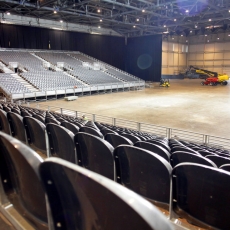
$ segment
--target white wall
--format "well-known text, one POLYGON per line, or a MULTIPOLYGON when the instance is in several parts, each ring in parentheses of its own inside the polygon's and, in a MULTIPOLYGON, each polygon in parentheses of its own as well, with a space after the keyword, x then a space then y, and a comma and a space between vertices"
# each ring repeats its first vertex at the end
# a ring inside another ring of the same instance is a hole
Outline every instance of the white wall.
POLYGON ((188 46, 186 43, 184 44, 178 41, 173 41, 172 38, 170 42, 170 40, 164 41, 163 39, 162 48, 162 74, 178 74, 178 72, 186 68, 187 66, 187 58, 188 46))
POLYGON ((189 65, 191 65, 220 73, 226 73, 230 76, 230 36, 227 35, 229 34, 212 34, 214 35, 203 36, 205 35, 194 36, 189 39, 189 50, 187 58, 188 64, 189 65))

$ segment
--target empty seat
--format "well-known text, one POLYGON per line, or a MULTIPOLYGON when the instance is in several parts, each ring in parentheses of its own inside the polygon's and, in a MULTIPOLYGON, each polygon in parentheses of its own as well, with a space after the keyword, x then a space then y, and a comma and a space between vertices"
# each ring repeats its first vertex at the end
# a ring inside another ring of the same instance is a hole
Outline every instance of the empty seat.
POLYGON ((12 112, 8 112, 7 115, 8 120, 9 122, 12 135, 12 136, 25 143, 27 142, 26 139, 26 135, 23 122, 23 117, 22 117, 19 115, 12 112))
POLYGON ((222 169, 230 172, 230 164, 225 164, 221 166, 220 165, 220 169, 222 169))
POLYGON ((173 228, 169 222, 155 207, 138 195, 118 184, 100 175, 88 170, 60 159, 49 158, 40 166, 40 173, 47 192, 49 204, 51 208, 52 218, 55 230, 62 229, 68 230, 79 229, 95 229, 112 230, 129 229, 138 230, 142 229, 147 230, 172 230, 173 228))
POLYGON ((169 162, 170 160, 170 153, 164 148, 158 145, 148 142, 143 141, 139 141, 135 143, 134 146, 148 150, 157 154, 162 157, 169 162))
POLYGON ((172 167, 174 167, 178 164, 187 162, 201 164, 206 165, 212 167, 216 167, 217 169, 217 165, 212 161, 211 160, 204 157, 200 155, 195 154, 187 152, 178 151, 173 153, 172 153, 170 157, 172 167))
POLYGON ((90 170, 98 173, 112 180, 116 179, 115 178, 115 168, 113 156, 113 152, 114 148, 106 141, 94 135, 80 132, 76 134, 74 138, 77 150, 77 152, 78 164, 90 170))
POLYGON ((32 114, 27 111, 23 110, 21 110, 21 116, 23 117, 28 116, 32 116, 32 114))
POLYGON ((68 129, 75 134, 79 132, 79 127, 78 126, 66 121, 64 121, 61 123, 61 127, 62 126, 68 129))
POLYGON ((7 118, 7 114, 4 110, 0 109, 0 131, 4 132, 5 133, 10 135, 11 134, 10 129, 9 123, 7 118))
POLYGON ((45 124, 45 118, 42 116, 38 114, 34 114, 33 117, 45 124))
POLYGON ((169 152, 171 151, 170 147, 163 142, 158 140, 153 139, 149 140, 146 141, 160 146, 164 148, 169 152))
POLYGON ((59 125, 62 123, 53 118, 47 117, 46 116, 45 121, 46 124, 51 123, 58 125, 59 125))
POLYGON ((229 193, 230 195, 230 173, 221 169, 193 163, 182 163, 174 167, 172 174, 172 181, 171 214, 171 218, 175 217, 177 213, 180 217, 185 218, 190 222, 206 229, 230 229, 229 214, 226 210, 229 210, 230 204, 229 193))
POLYGON ((61 126, 55 124, 49 123, 46 126, 49 142, 50 150, 50 154, 53 156, 59 157, 73 163, 77 162, 76 155, 76 150, 74 142, 74 134, 69 130, 61 126))
MULTIPOLYGON (((4 181, 3 186, 5 194, 8 200, 12 203, 14 208, 25 218, 26 218, 35 229, 43 230, 48 229, 45 197, 45 193, 42 186, 40 177, 38 172, 38 168, 42 161, 43 161, 39 155, 31 149, 16 139, 4 133, 0 132, 0 167, 1 181, 4 181)), ((10 208, 8 202, 7 206, 10 208)), ((10 211, 13 213, 13 210, 10 211)))
POLYGON ((175 146, 171 148, 171 153, 180 151, 181 152, 187 152, 200 155, 199 153, 192 149, 185 146, 175 146))
POLYGON ((83 132, 91 134, 98 137, 103 138, 103 134, 98 130, 91 127, 83 126, 81 128, 80 126, 79 132, 83 132))
POLYGON ((206 158, 207 158, 214 162, 217 166, 218 167, 219 167, 225 164, 230 164, 230 158, 220 156, 216 155, 207 155, 206 158))
POLYGON ((127 138, 116 134, 108 133, 107 135, 106 133, 105 140, 107 141, 115 148, 120 145, 123 144, 133 145, 133 142, 131 141, 127 138))
POLYGON ((110 129, 104 128, 103 127, 100 131, 104 136, 108 133, 118 134, 116 132, 110 129))
POLYGON ((6 112, 10 112, 11 110, 12 109, 6 106, 3 106, 3 110, 6 112))
POLYGON ((120 134, 123 136, 127 138, 133 142, 133 143, 137 143, 135 142, 142 140, 140 138, 134 135, 130 134, 122 133, 124 134, 120 134))
POLYGON ((46 136, 46 127, 43 123, 36 119, 32 117, 24 117, 23 120, 27 136, 28 144, 33 148, 36 150, 40 151, 44 154, 48 156, 50 154, 47 154, 49 150, 47 137, 46 136))
POLYGON ((167 208, 169 204, 170 194, 170 180, 172 167, 165 159, 154 153, 137 147, 126 145, 119 145, 114 151, 114 157, 116 166, 117 178, 117 182, 145 197, 154 203, 162 207, 167 208))

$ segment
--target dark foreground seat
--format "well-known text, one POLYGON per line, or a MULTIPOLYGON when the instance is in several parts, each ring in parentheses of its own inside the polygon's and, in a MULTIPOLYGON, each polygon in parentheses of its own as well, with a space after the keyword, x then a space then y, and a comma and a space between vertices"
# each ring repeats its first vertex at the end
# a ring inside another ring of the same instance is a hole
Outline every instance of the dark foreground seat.
POLYGON ((101 229, 106 230, 120 230, 127 229, 138 230, 142 229, 147 230, 171 230, 172 228, 169 222, 155 207, 138 195, 118 184, 100 175, 88 170, 60 159, 54 158, 49 158, 40 166, 40 173, 47 192, 50 207, 55 230, 63 229, 68 230, 78 229, 81 230, 89 230, 93 229, 97 230, 101 229))
POLYGON ((181 163, 174 168, 172 174, 172 198, 170 208, 171 218, 175 217, 176 214, 194 224, 202 227, 206 229, 221 229, 225 230, 230 229, 229 213, 228 212, 230 205, 230 201, 229 197, 230 191, 230 173, 226 171, 212 167, 190 163, 181 163))
POLYGON ((143 141, 139 141, 135 143, 134 146, 148 150, 157 154, 162 157, 169 162, 170 160, 170 153, 164 148, 160 146, 149 142, 143 141))
POLYGON ((126 145, 119 145, 114 151, 114 155, 116 167, 117 177, 117 182, 132 190, 148 199, 152 202, 164 208, 169 208, 170 190, 170 180, 172 167, 165 159, 154 153, 137 147, 126 145))
POLYGON ((9 122, 12 135, 12 136, 16 138, 24 143, 26 143, 27 142, 26 137, 26 135, 23 122, 23 117, 22 117, 19 115, 12 112, 8 112, 7 115, 8 120, 9 122))
POLYGON ((214 162, 217 166, 218 167, 220 167, 225 164, 230 164, 230 158, 220 156, 216 155, 207 155, 206 158, 207 158, 214 162))
POLYGON ((125 133, 121 134, 121 135, 129 139, 130 140, 134 143, 138 142, 136 141, 141 141, 141 139, 139 137, 132 134, 128 134, 125 133))
POLYGON ((74 139, 76 146, 77 152, 78 164, 88 169, 104 176, 112 180, 115 180, 115 166, 113 156, 113 152, 114 148, 106 141, 96 136, 86 133, 79 132, 79 133, 75 135, 74 139))
POLYGON ((27 136, 28 144, 33 148, 36 150, 37 150, 48 156, 49 156, 48 151, 49 151, 48 140, 46 134, 46 127, 43 123, 36 119, 32 117, 24 117, 23 120, 27 136))
POLYGON ((95 129, 91 127, 83 126, 84 127, 80 127, 79 132, 89 133, 90 134, 98 137, 103 138, 103 134, 97 129, 95 129))
POLYGON ((51 123, 50 123, 46 125, 46 126, 49 142, 50 150, 50 154, 53 156, 59 157, 63 159, 73 163, 77 163, 76 152, 76 150, 74 142, 74 134, 69 130, 61 126, 51 123))
POLYGON ((68 129, 75 134, 79 132, 79 127, 76 125, 66 121, 62 121, 64 122, 61 122, 61 126, 62 126, 68 129))
POLYGON ((107 141, 115 148, 120 145, 123 144, 129 145, 133 145, 133 142, 127 138, 119 135, 118 134, 108 133, 107 135, 106 133, 105 140, 107 141))
POLYGON ((9 135, 11 134, 10 129, 9 123, 7 117, 7 113, 3 110, 0 109, 0 131, 1 131, 9 135))
POLYGON ((217 165, 212 161, 211 160, 204 157, 200 155, 193 154, 193 153, 178 151, 179 152, 175 152, 170 156, 171 162, 172 167, 174 167, 178 164, 183 163, 195 163, 205 165, 212 167, 216 167, 217 169, 217 165))
POLYGON ((230 164, 225 164, 221 166, 220 165, 220 169, 226 170, 226 171, 230 172, 230 164))
POLYGON ((146 141, 160 146, 164 148, 169 152, 171 151, 170 147, 164 142, 159 140, 153 139, 151 139, 146 141))
POLYGON ((43 160, 41 158, 38 154, 16 139, 4 133, 0 132, 0 167, 1 181, 4 181, 3 186, 5 194, 8 200, 12 203, 14 208, 25 218, 36 229, 43 230, 48 229, 47 225, 47 217, 45 197, 45 193, 43 189, 38 171, 39 166, 43 160))

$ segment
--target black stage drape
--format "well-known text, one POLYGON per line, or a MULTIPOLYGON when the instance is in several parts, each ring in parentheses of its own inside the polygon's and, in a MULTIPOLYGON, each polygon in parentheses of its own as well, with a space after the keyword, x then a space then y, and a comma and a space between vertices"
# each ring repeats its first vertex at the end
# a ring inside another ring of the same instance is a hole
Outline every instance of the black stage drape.
POLYGON ((84 33, 76 32, 64 31, 42 28, 36 27, 0 24, 0 47, 5 48, 39 49, 63 50, 78 51, 82 52, 116 67, 120 69, 128 72, 145 80, 159 81, 161 74, 161 64, 162 40, 161 35, 157 35, 144 37, 128 38, 126 46, 125 43, 125 37, 120 37, 108 36, 84 33))

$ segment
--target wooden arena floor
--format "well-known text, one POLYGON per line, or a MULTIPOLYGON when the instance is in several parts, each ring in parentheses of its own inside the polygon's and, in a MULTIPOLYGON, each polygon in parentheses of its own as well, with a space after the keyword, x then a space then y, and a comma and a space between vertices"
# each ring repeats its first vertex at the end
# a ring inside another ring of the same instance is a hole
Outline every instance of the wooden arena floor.
POLYGON ((140 122, 149 123, 174 128, 229 138, 230 137, 230 81, 228 86, 201 86, 200 84, 201 80, 194 80, 187 79, 183 80, 170 80, 171 86, 168 88, 161 88, 158 84, 154 84, 152 88, 147 88, 141 91, 135 91, 98 95, 81 97, 74 101, 67 102, 62 99, 62 100, 42 102, 39 104, 61 107, 79 111, 86 112, 113 117, 126 119, 140 122))

